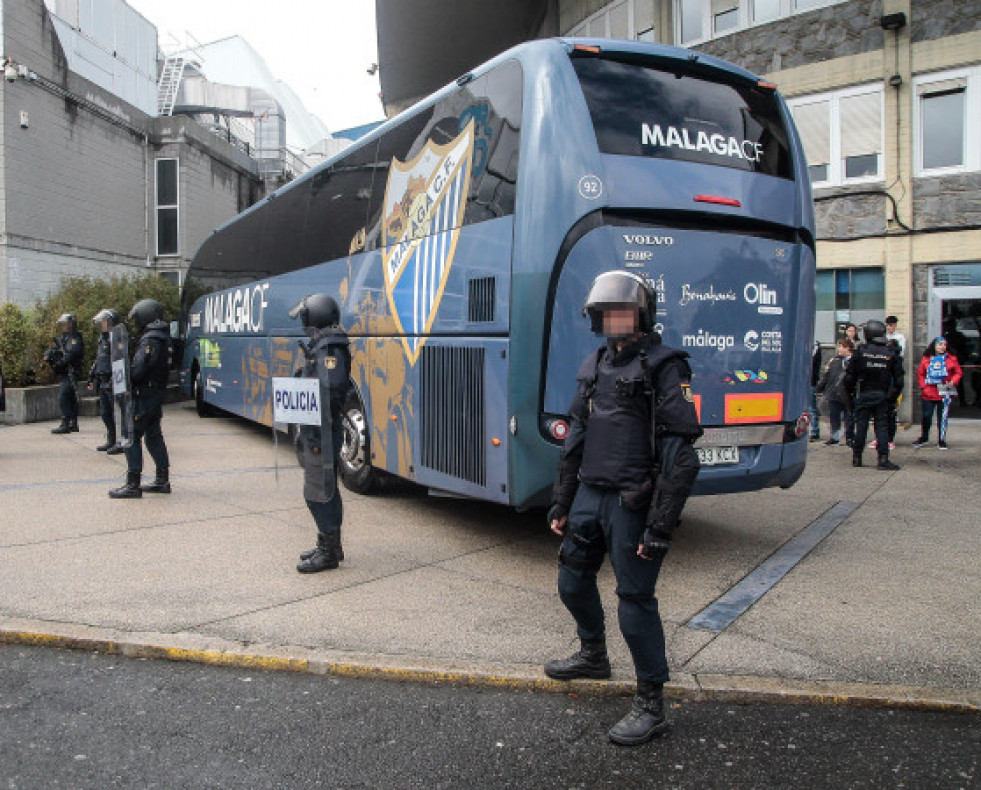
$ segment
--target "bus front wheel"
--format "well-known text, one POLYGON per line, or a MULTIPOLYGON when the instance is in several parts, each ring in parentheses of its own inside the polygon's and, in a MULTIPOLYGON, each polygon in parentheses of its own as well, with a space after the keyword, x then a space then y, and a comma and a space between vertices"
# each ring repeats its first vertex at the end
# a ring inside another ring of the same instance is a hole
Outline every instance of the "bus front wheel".
POLYGON ((194 379, 194 398, 196 411, 199 417, 204 418, 210 417, 214 415, 214 408, 205 402, 202 375, 199 368, 195 370, 194 379))
POLYGON ((339 461, 340 476, 348 489, 359 494, 369 494, 376 488, 378 481, 378 472, 371 465, 369 430, 364 408, 356 392, 351 392, 345 403, 343 421, 343 439, 339 461))

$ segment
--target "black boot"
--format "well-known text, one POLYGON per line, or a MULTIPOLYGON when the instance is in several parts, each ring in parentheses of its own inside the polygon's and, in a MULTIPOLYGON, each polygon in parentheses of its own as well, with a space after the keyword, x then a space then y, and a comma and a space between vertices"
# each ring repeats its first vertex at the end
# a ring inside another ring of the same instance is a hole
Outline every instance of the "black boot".
POLYGON ((863 467, 862 457, 862 453, 858 451, 853 452, 852 465, 854 467, 863 467))
POLYGON ((887 471, 891 471, 900 470, 900 466, 890 461, 888 453, 879 453, 878 458, 877 469, 887 471))
POLYGON ((125 484, 121 487, 110 491, 108 495, 112 498, 142 498, 142 493, 140 486, 140 480, 141 476, 139 472, 132 472, 128 471, 125 484))
POLYGON ((116 440, 114 436, 109 436, 104 444, 100 445, 95 448, 96 450, 101 452, 105 452, 113 448, 116 444, 116 440))
POLYGON ((581 640, 581 650, 565 659, 559 659, 548 662, 543 669, 548 677, 559 680, 570 680, 578 678, 607 679, 611 677, 611 669, 604 640, 581 640))
POLYGON ((59 426, 51 430, 51 434, 66 434, 71 432, 70 422, 67 418, 63 418, 59 426))
MULTIPOLYGON (((333 543, 333 547, 338 561, 344 561, 344 553, 341 544, 341 533, 339 528, 335 533, 330 533, 330 537, 333 543)), ((318 548, 316 546, 315 548, 302 552, 300 556, 301 561, 309 559, 311 557, 317 552, 318 548)))
POLYGON ((155 479, 150 483, 139 487, 142 491, 150 493, 156 493, 171 494, 171 487, 169 481, 169 468, 157 468, 155 474, 155 479))
POLYGON ((68 428, 69 432, 79 432, 79 426, 78 428, 77 418, 72 418, 69 422, 68 428))
POLYGON ((117 443, 111 447, 106 450, 106 455, 115 455, 120 454, 125 452, 125 448, 121 445, 117 443))
POLYGON ((318 535, 317 547, 310 556, 300 562, 296 567, 297 571, 301 573, 314 573, 326 570, 336 569, 340 563, 332 545, 331 535, 318 535))
POLYGON ((609 739, 616 744, 629 746, 642 744, 668 729, 664 713, 663 686, 652 682, 638 680, 637 692, 633 700, 630 711, 609 731, 609 739))

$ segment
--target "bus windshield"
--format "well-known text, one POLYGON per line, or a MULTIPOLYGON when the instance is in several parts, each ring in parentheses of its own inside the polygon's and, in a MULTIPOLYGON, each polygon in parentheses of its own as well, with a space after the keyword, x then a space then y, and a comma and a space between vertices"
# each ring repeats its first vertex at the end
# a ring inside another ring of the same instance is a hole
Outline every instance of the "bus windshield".
POLYGON ((793 177, 788 137, 775 93, 748 81, 720 81, 711 79, 706 69, 694 70, 680 63, 669 71, 662 67, 598 57, 575 57, 573 64, 585 97, 601 153, 668 159, 714 165, 785 178, 793 177))

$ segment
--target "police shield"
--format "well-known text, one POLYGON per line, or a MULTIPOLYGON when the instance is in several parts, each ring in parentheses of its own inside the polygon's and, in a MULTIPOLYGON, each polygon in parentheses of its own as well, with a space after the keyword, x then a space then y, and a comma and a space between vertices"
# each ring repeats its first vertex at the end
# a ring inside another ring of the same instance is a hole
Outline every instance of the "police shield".
POLYGON ((110 356, 112 372, 112 388, 115 405, 118 411, 116 422, 119 429, 120 439, 119 444, 123 447, 130 447, 133 442, 134 429, 133 424, 132 391, 130 373, 129 340, 125 325, 120 324, 113 327, 110 334, 110 356))

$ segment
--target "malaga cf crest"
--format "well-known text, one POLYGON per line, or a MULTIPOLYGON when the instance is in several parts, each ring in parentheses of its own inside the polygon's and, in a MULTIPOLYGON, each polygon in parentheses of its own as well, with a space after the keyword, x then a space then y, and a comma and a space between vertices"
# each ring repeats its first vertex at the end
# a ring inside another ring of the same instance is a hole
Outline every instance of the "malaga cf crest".
POLYGON ((470 186, 473 139, 473 121, 454 140, 442 146, 428 142, 412 161, 404 163, 393 158, 386 188, 383 219, 384 269, 386 293, 410 363, 414 364, 433 324, 454 257, 470 186))

